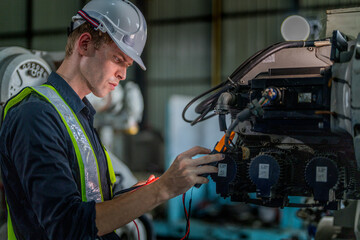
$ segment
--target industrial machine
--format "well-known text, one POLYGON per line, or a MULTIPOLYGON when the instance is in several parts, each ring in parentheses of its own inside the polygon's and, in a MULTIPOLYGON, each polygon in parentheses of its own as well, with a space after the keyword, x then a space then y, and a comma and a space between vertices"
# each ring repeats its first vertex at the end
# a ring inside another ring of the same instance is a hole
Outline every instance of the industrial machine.
MULTIPOLYGON (((333 232, 332 239, 360 239, 360 131, 360 34, 356 40, 352 40, 338 31, 334 31, 332 38, 319 41, 295 41, 279 43, 258 52, 244 62, 223 82, 195 98, 184 108, 183 119, 193 125, 214 116, 218 117, 220 131, 224 131, 223 144, 219 143, 213 152, 221 152, 225 154, 225 160, 216 163, 219 172, 210 176, 216 184, 216 193, 225 198, 229 198, 234 202, 245 202, 270 207, 285 207, 316 208, 322 212, 335 209, 332 222, 340 228, 333 232), (199 117, 192 120, 187 119, 185 114, 188 108, 199 99, 203 100, 194 108, 199 117), (295 203, 290 201, 289 196, 302 196, 307 202, 295 203), (230 123, 227 127, 227 118, 230 118, 230 123)), ((305 211, 299 211, 298 216, 306 216, 305 211)), ((325 239, 319 235, 316 239, 325 239)))

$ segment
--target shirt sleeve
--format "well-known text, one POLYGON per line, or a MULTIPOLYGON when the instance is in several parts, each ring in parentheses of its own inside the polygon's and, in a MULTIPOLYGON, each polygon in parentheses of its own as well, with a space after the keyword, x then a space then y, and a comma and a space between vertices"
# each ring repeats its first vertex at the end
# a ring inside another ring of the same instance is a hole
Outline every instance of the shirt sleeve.
POLYGON ((95 222, 95 202, 82 202, 80 193, 77 186, 71 167, 70 158, 74 158, 73 146, 69 148, 69 136, 64 124, 55 109, 48 103, 43 101, 33 102, 29 101, 24 103, 9 112, 9 126, 12 130, 8 139, 10 140, 7 144, 10 157, 13 163, 20 180, 25 196, 38 220, 40 224, 47 234, 48 239, 95 239, 97 234, 95 222))

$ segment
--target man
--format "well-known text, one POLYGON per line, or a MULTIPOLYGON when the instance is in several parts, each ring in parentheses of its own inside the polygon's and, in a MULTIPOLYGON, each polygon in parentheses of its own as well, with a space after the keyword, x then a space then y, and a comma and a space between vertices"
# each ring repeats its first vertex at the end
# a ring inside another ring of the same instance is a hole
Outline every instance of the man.
POLYGON ((4 108, 0 137, 0 155, 2 176, 6 194, 8 210, 8 239, 95 239, 100 236, 104 239, 116 239, 113 231, 170 199, 185 192, 195 184, 203 184, 209 181, 200 174, 217 172, 217 168, 205 164, 221 160, 222 155, 206 155, 195 159, 191 158, 198 154, 209 154, 210 150, 199 147, 195 147, 179 155, 167 171, 156 181, 131 192, 112 198, 113 174, 111 164, 96 132, 92 125, 95 112, 85 96, 91 92, 98 97, 103 97, 115 88, 121 80, 125 80, 127 68, 135 61, 145 70, 145 67, 140 57, 146 38, 146 24, 142 14, 133 4, 124 0, 93 0, 74 16, 66 49, 66 57, 57 71, 49 76, 48 81, 44 86, 25 89, 9 101, 4 108))

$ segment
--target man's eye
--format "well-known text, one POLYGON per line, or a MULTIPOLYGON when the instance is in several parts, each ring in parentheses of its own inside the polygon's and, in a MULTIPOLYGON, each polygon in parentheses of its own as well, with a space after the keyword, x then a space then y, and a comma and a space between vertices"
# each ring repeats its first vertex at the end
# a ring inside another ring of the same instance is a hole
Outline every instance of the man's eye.
POLYGON ((118 57, 114 56, 114 61, 118 63, 120 62, 120 59, 118 57))

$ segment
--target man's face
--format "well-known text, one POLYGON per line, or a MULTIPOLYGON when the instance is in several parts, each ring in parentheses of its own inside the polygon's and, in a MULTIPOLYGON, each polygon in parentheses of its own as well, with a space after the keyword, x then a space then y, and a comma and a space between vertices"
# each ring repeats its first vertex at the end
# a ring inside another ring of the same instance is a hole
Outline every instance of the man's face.
POLYGON ((125 54, 118 48, 114 42, 108 44, 102 44, 98 49, 94 49, 93 53, 86 57, 80 64, 80 70, 83 78, 86 83, 88 88, 95 96, 99 97, 103 97, 113 90, 119 83, 119 81, 126 79, 126 72, 128 67, 132 65, 133 60, 125 54))

